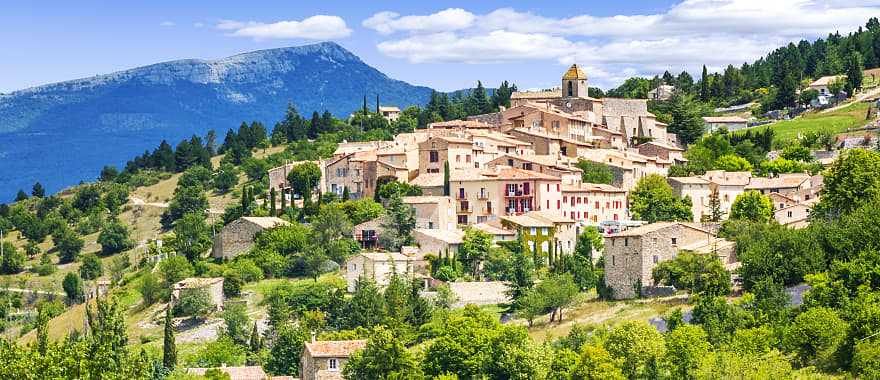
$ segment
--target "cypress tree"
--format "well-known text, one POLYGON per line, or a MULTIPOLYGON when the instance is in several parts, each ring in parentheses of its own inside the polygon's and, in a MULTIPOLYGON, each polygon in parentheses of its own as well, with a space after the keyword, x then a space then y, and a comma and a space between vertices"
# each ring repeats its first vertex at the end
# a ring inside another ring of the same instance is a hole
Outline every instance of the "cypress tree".
POLYGON ((367 99, 366 95, 364 95, 363 102, 363 109, 362 107, 363 112, 363 116, 366 117, 368 113, 367 104, 367 99))
POLYGON ((450 171, 448 161, 445 161, 444 164, 444 196, 449 196, 450 194, 450 171))
POLYGON ((350 198, 350 192, 348 187, 346 185, 343 190, 342 199, 344 201, 348 201, 350 198))
POLYGON ((287 207, 286 202, 286 196, 285 191, 282 190, 281 195, 281 205, 280 212, 283 213, 285 212, 287 207))
POLYGON ((703 65, 701 78, 700 99, 701 101, 706 102, 709 100, 709 80, 708 76, 707 67, 703 65))
POLYGON ((253 326, 252 333, 251 333, 249 345, 252 352, 258 352, 262 347, 262 343, 258 329, 256 321, 253 326))
POLYGON ((274 187, 270 189, 270 207, 271 215, 274 216, 277 214, 276 203, 276 191, 274 187))
POLYGON ((166 309, 164 333, 163 356, 163 366, 167 369, 172 370, 177 365, 177 353, 171 317, 172 317, 171 306, 166 309))
POLYGON ((379 96, 377 93, 376 98, 376 113, 379 114, 380 112, 380 103, 379 96))

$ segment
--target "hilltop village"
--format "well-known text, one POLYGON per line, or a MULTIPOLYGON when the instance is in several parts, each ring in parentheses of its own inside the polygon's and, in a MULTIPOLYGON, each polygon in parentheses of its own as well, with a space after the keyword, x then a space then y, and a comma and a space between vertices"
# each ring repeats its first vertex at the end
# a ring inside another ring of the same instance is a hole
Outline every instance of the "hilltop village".
POLYGON ((877 286, 880 155, 873 150, 877 100, 865 88, 847 105, 816 104, 795 122, 830 112, 853 113, 864 128, 840 134, 805 132, 786 140, 773 137, 781 127, 717 111, 703 118, 691 96, 669 84, 660 84, 646 97, 593 96, 586 71, 574 63, 562 75, 559 88, 522 92, 505 82, 489 95, 480 83, 469 96, 451 100, 436 92, 426 107, 366 106, 344 120, 315 112, 305 119, 291 106, 270 133, 260 122, 244 123, 215 145, 216 133, 160 146, 130 160, 122 170, 107 165, 97 180, 49 196, 38 182, 11 205, 0 205, 0 333, 0 376, 29 373, 66 378, 92 378, 110 372, 137 379, 608 379, 823 378, 851 372, 867 378, 880 369, 880 349, 872 338, 880 329, 877 286))
MULTIPOLYGON (((714 170, 692 177, 667 177, 671 166, 685 164, 685 145, 647 110, 647 99, 590 98, 586 73, 575 64, 563 74, 560 87, 549 91, 513 92, 509 108, 460 120, 430 123, 426 129, 396 135, 392 141, 341 142, 331 158, 320 160, 321 177, 317 191, 351 199, 374 198, 380 186, 392 181, 419 187, 422 195, 401 198, 415 210, 415 250, 391 256, 403 267, 427 268, 426 255, 457 255, 468 227, 491 234, 494 242, 523 238, 531 252, 547 260, 574 253, 578 237, 586 228, 597 228, 605 237, 605 281, 615 299, 633 298, 657 288, 651 274, 656 264, 674 258, 679 250, 721 255, 728 270, 737 268, 734 244, 716 236, 719 223, 727 218, 737 197, 751 190, 773 198, 773 216, 782 226, 806 226, 811 205, 818 201, 823 176, 797 173, 758 178, 749 171, 729 172, 714 170), (650 223, 632 217, 629 195, 640 180, 651 175, 664 177, 676 197, 689 199, 692 216, 682 221, 650 223), (583 170, 593 165, 605 167, 612 175, 610 183, 585 183, 583 170)), ((381 251, 382 217, 355 225, 352 234, 365 250, 381 251)), ((289 175, 300 162, 293 162, 268 170, 269 187, 292 202, 300 197, 288 181, 289 175)), ((352 283, 364 272, 347 275, 352 283)), ((380 282, 384 275, 372 274, 380 282)))

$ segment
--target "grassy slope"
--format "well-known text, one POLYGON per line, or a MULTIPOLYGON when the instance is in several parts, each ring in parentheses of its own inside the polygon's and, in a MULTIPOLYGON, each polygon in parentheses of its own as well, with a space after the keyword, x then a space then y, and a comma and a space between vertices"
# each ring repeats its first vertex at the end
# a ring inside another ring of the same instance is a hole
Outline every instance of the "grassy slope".
MULTIPOLYGON (((140 242, 157 238, 162 234, 160 218, 164 208, 149 206, 135 206, 129 203, 118 217, 129 229, 133 240, 140 242)), ((156 313, 155 306, 144 310, 140 308, 141 299, 136 290, 137 277, 129 279, 129 284, 113 291, 125 307, 129 309, 127 320, 130 339, 135 342, 143 335, 155 336, 157 333, 161 338, 161 328, 137 328, 138 323, 152 318, 156 313)), ((33 273, 24 273, 0 276, 0 283, 13 287, 59 292, 63 292, 61 284, 64 276, 69 272, 78 271, 80 264, 76 263, 61 265, 54 274, 47 276, 39 276, 33 273)), ((76 305, 69 308, 62 314, 50 321, 49 326, 50 338, 55 339, 63 338, 69 331, 82 329, 85 313, 84 305, 76 305)), ((176 174, 153 185, 134 189, 130 196, 140 198, 148 202, 168 202, 173 196, 180 174, 176 174)), ((211 209, 223 210, 228 204, 238 201, 231 192, 226 194, 208 193, 211 209)), ((101 247, 97 243, 98 233, 83 236, 85 243, 82 253, 99 252, 101 247)), ((27 241, 16 231, 12 231, 6 238, 17 246, 23 247, 27 241)), ((285 150, 283 146, 254 152, 255 157, 260 158, 285 150)), ((132 263, 138 262, 143 252, 143 247, 136 247, 124 253, 129 254, 132 263)), ((102 257, 105 273, 102 279, 109 279, 109 264, 114 256, 102 257)), ((51 237, 39 245, 43 251, 49 251, 53 246, 51 237)), ((35 338, 32 331, 19 339, 27 343, 35 338)), ((222 156, 212 158, 213 167, 218 167, 222 156)), ((39 257, 27 261, 27 266, 39 263, 39 257)), ((62 196, 72 196, 73 192, 65 189, 62 196)), ((239 182, 246 181, 243 174, 239 182)))
POLYGON ((785 120, 766 125, 755 127, 754 130, 762 130, 767 127, 772 128, 776 133, 776 141, 790 141, 796 139, 799 133, 804 134, 810 132, 829 131, 836 134, 846 133, 848 129, 862 127, 867 123, 866 116, 869 105, 868 103, 858 102, 838 110, 827 113, 812 112, 791 120, 785 120))

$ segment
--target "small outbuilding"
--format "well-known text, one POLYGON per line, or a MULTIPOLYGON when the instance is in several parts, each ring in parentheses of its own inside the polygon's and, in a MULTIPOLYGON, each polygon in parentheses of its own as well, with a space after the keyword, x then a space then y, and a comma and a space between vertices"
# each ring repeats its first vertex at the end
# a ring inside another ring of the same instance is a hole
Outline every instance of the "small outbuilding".
POLYGON ((220 233, 215 236, 211 255, 215 258, 228 259, 232 258, 248 250, 253 246, 256 235, 261 232, 281 226, 289 225, 288 222, 277 217, 242 217, 225 226, 220 233))

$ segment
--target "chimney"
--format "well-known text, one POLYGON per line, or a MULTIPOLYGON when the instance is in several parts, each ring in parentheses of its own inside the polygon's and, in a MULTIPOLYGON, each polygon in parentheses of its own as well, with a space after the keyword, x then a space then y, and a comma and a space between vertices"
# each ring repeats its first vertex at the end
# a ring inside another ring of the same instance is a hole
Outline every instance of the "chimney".
POLYGON ((312 332, 311 337, 311 342, 314 343, 316 342, 316 332, 312 332))

